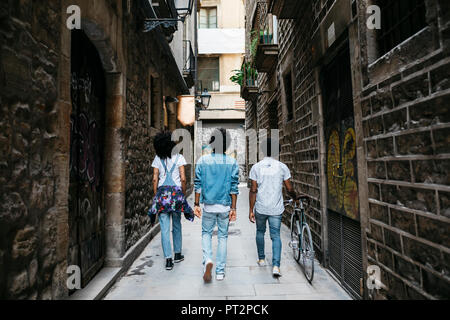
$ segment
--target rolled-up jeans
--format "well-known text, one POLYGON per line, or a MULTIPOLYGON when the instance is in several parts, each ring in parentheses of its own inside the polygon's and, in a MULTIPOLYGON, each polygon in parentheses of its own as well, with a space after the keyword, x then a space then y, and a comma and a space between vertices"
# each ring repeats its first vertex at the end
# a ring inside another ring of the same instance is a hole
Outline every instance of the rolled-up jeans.
POLYGON ((217 223, 218 229, 218 243, 216 257, 216 274, 225 274, 226 263, 227 255, 227 245, 229 222, 229 216, 230 212, 217 213, 203 212, 202 221, 202 238, 203 260, 204 265, 209 261, 213 261, 212 244, 212 237, 214 228, 217 223))
POLYGON ((280 268, 281 258, 282 244, 280 236, 280 232, 282 219, 282 215, 272 216, 266 215, 262 215, 255 212, 257 232, 256 235, 256 241, 259 259, 264 261, 265 257, 265 241, 264 239, 266 230, 267 220, 269 223, 270 235, 272 242, 272 265, 280 268))
POLYGON ((174 252, 177 253, 181 253, 182 249, 182 234, 181 217, 181 213, 177 212, 178 213, 162 213, 159 215, 159 219, 161 230, 161 239, 164 255, 166 259, 172 258, 172 248, 170 236, 170 219, 172 215, 172 232, 174 252))

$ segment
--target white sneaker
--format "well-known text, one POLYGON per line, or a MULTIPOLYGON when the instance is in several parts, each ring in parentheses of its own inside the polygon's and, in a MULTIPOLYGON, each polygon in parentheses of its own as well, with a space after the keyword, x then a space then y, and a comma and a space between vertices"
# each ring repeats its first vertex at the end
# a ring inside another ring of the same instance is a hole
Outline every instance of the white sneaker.
POLYGON ((280 268, 275 266, 274 268, 273 266, 273 276, 275 277, 279 277, 283 276, 281 274, 280 268))
POLYGON ((216 274, 216 280, 219 281, 223 281, 225 277, 225 274, 216 274))
POLYGON ((266 265, 265 260, 258 260, 257 263, 260 267, 264 267, 266 265))
POLYGON ((204 267, 204 271, 203 280, 206 282, 210 282, 212 278, 211 273, 212 275, 212 269, 214 264, 213 263, 210 259, 209 261, 207 261, 204 267))

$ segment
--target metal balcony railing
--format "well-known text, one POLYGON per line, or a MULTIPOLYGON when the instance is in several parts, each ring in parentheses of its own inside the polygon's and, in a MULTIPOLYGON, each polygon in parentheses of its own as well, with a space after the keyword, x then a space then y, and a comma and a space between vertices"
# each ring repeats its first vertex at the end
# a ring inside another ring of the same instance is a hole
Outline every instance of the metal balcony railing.
POLYGON ((183 62, 184 60, 183 74, 189 87, 193 87, 196 77, 196 58, 193 50, 191 41, 189 40, 183 40, 183 62))
POLYGON ((263 0, 257 2, 256 10, 256 17, 253 23, 253 29, 250 48, 250 54, 258 72, 270 72, 277 65, 279 49, 278 50, 277 32, 277 22, 276 17, 268 13, 268 6, 267 1, 261 1, 263 0))
POLYGON ((258 97, 259 92, 258 83, 258 73, 254 65, 250 62, 245 61, 241 67, 241 74, 242 78, 241 89, 241 97, 245 100, 250 101, 248 100, 253 100, 258 97))
POLYGON ((259 38, 259 44, 277 44, 277 23, 276 18, 272 14, 268 13, 268 5, 267 1, 260 1, 257 3, 258 21, 257 27, 259 28, 257 35, 259 38))

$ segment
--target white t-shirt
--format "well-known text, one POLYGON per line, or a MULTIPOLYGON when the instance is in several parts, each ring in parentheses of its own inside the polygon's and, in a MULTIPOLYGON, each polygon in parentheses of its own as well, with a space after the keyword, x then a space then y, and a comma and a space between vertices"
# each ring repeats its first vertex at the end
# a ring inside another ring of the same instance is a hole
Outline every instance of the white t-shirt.
POLYGON ((280 215, 284 212, 285 208, 284 207, 282 191, 283 182, 291 178, 291 174, 289 168, 284 164, 270 157, 266 157, 261 161, 253 166, 250 172, 249 178, 254 181, 256 181, 258 185, 258 189, 255 207, 255 211, 260 214, 273 216, 280 215))
MULTIPOLYGON (((180 154, 178 157, 178 161, 175 168, 172 173, 172 178, 175 183, 178 187, 181 187, 181 181, 180 176, 179 167, 187 165, 187 163, 184 157, 180 154)), ((160 158, 156 156, 151 167, 156 168, 159 170, 159 182, 158 187, 162 186, 166 178, 167 173, 160 158)), ((172 158, 163 160, 166 164, 167 169, 169 172, 172 168, 177 157, 177 155, 173 155, 172 158)))

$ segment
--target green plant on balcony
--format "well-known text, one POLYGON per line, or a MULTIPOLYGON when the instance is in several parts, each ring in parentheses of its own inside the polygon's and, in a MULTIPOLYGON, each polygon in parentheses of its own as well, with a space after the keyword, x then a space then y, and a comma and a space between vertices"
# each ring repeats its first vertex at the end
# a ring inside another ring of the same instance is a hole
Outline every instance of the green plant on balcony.
POLYGON ((257 37, 258 32, 255 30, 251 32, 251 36, 250 51, 250 60, 253 61, 256 55, 259 42, 258 35, 257 37))
POLYGON ((250 86, 256 86, 256 81, 258 74, 255 68, 253 68, 252 64, 248 62, 247 62, 242 65, 242 66, 240 70, 233 70, 234 74, 230 79, 233 83, 239 84, 241 87, 245 85, 250 86))
POLYGON ((271 44, 273 39, 273 34, 270 33, 269 30, 265 29, 267 30, 260 30, 260 36, 259 43, 262 44, 271 44))

